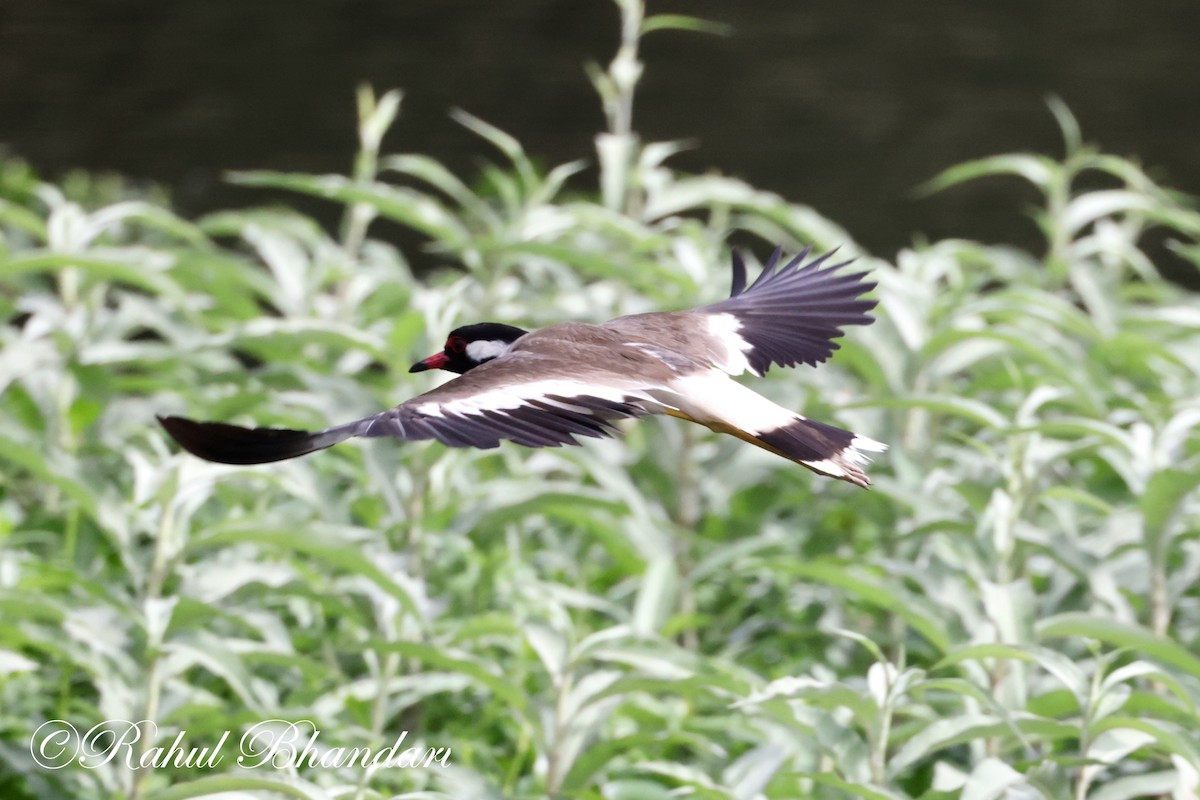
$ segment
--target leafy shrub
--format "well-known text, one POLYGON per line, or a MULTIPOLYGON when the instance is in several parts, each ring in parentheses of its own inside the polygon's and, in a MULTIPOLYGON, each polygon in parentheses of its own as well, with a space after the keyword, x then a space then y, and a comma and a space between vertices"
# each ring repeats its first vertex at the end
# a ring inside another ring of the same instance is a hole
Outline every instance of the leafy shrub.
POLYGON ((0 786, 5 797, 385 796, 656 798, 685 793, 709 798, 1192 797, 1199 777, 1200 575, 1200 305, 1160 278, 1138 244, 1152 226, 1178 231, 1180 253, 1195 262, 1200 213, 1129 162, 1085 148, 1068 112, 1054 104, 1068 143, 1063 161, 1020 153, 957 166, 930 187, 1013 173, 1041 190, 1045 254, 946 240, 899 252, 894 264, 859 252, 849 234, 813 211, 724 176, 682 174, 667 165, 678 144, 640 142, 631 124, 639 36, 658 27, 699 27, 682 17, 642 18, 638 2, 625 0, 622 48, 609 68, 592 70, 610 122, 597 138, 598 186, 573 162, 544 171, 510 136, 462 112, 456 118, 495 151, 497 162, 468 183, 425 155, 379 153, 401 96, 360 93, 361 147, 352 176, 240 173, 235 181, 323 197, 346 207, 338 236, 286 208, 228 211, 190 222, 113 184, 78 178, 56 188, 10 161, 0 189, 0 388, 0 786), (152 421, 155 412, 310 429, 375 411, 429 387, 403 370, 457 324, 489 318, 529 326, 715 301, 728 283, 726 241, 732 233, 759 245, 840 247, 878 277, 878 323, 849 334, 831 366, 775 373, 755 386, 782 404, 891 442, 868 494, 673 419, 638 422, 622 440, 563 450, 460 451, 382 441, 338 447, 318 457, 251 469, 212 465, 175 452, 152 421), (104 719, 149 720, 135 757, 175 739, 203 747, 269 718, 312 721, 324 747, 383 747, 407 730, 406 746, 451 748, 448 769, 238 768, 232 742, 219 766, 130 770, 120 758, 92 769, 47 770, 33 762, 28 744, 43 721, 64 718, 83 731, 104 719), (416 230, 440 268, 418 280, 403 252, 369 233, 378 218, 416 230), (1099 174, 1110 189, 1079 188, 1099 174))

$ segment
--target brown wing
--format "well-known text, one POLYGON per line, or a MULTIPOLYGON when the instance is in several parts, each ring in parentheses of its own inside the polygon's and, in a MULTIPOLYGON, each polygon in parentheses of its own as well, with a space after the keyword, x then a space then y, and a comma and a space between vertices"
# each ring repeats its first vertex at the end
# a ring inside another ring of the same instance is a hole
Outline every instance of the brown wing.
POLYGON ((406 440, 434 439, 453 447, 495 448, 502 439, 533 447, 575 445, 577 436, 600 437, 612 435, 615 420, 654 413, 664 408, 649 395, 665 368, 661 362, 637 348, 626 347, 598 326, 567 324, 524 336, 510 353, 483 364, 445 384, 379 414, 320 431, 244 427, 216 422, 202 422, 180 417, 159 417, 160 423, 183 448, 205 460, 234 464, 258 464, 293 458, 328 447, 355 436, 375 437, 388 436, 406 440))
POLYGON ((434 439, 455 447, 493 448, 503 439, 532 447, 578 444, 574 436, 601 437, 613 434, 615 420, 658 412, 663 407, 648 395, 656 380, 668 377, 661 362, 637 348, 628 347, 597 326, 566 323, 524 336, 513 350, 399 406, 359 422, 353 436, 391 436, 404 439, 434 439))

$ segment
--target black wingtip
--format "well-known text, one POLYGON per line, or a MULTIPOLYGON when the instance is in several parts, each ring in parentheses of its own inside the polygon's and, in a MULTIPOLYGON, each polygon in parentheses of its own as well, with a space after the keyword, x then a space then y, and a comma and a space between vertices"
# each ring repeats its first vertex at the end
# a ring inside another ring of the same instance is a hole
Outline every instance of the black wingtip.
POLYGON ((731 254, 732 256, 732 281, 730 297, 735 297, 741 294, 745 290, 747 282, 747 270, 745 262, 738 250, 734 249, 731 254))
POLYGON ((774 270, 778 266, 783 254, 783 249, 782 245, 778 245, 772 253, 764 267, 764 271, 769 272, 774 270))
POLYGON ((318 442, 318 435, 305 431, 285 429, 257 428, 252 429, 218 422, 200 422, 183 417, 158 415, 157 419, 170 436, 186 451, 200 458, 217 463, 240 465, 268 463, 297 457, 327 446, 318 442))
MULTIPOLYGON (((761 284, 768 282, 775 276, 780 273, 785 272, 792 264, 786 264, 781 268, 780 266, 784 252, 782 246, 777 246, 767 261, 762 270, 750 288, 753 289, 761 284)), ((810 245, 798 258, 803 259, 811 249, 810 245)))

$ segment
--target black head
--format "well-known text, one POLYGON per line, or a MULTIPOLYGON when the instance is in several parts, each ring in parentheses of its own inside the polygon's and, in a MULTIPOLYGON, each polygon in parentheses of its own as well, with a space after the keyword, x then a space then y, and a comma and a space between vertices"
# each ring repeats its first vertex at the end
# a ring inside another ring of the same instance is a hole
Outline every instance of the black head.
POLYGON ((482 363, 503 355, 518 338, 525 335, 527 331, 513 326, 497 323, 486 322, 459 327, 450 333, 443 350, 413 365, 408 372, 418 372, 438 368, 461 374, 482 363))

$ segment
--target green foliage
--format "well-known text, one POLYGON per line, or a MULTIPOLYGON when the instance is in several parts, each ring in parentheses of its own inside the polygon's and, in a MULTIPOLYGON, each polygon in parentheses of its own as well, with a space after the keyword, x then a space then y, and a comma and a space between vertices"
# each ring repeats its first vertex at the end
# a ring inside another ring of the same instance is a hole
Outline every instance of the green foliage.
POLYGON ((1200 305, 1159 278, 1138 242, 1155 225, 1196 241, 1200 214, 1129 162, 1086 149, 1066 110, 1054 105, 1068 139, 1064 161, 1019 153, 949 169, 932 188, 1000 173, 1018 175, 1044 192, 1045 255, 948 240, 899 253, 894 264, 860 253, 847 233, 813 211, 726 177, 684 175, 666 165, 677 144, 640 142, 631 125, 639 35, 660 28, 705 28, 676 16, 642 19, 640 2, 625 1, 622 49, 608 70, 592 69, 611 127, 597 137, 599 180, 590 188, 578 162, 543 170, 512 137, 462 112, 455 117, 493 150, 496 163, 466 181, 427 156, 378 152, 401 98, 360 93, 361 150, 350 177, 242 172, 234 180, 322 197, 346 208, 337 237, 287 209, 234 210, 189 222, 109 185, 52 187, 11 162, 0 174, 0 475, 0 787, 5 797, 385 797, 1026 798, 1193 797, 1200 768, 1200 592, 1200 305), (672 419, 638 422, 621 442, 588 442, 580 449, 469 451, 377 441, 342 446, 316 457, 257 468, 218 467, 175 452, 152 421, 156 412, 309 429, 376 411, 429 387, 429 376, 404 373, 455 325, 487 318, 529 326, 716 301, 728 283, 726 240, 734 232, 788 248, 840 246, 878 278, 878 323, 849 333, 833 362, 819 370, 777 371, 756 386, 782 404, 891 443, 866 493, 672 419), (210 748, 232 729, 220 766, 130 770, 123 756, 94 768, 45 769, 30 759, 30 738, 51 718, 86 729, 105 719, 150 720, 133 758, 175 739, 210 748), (237 767, 237 736, 265 719, 312 722, 324 747, 385 747, 407 730, 406 746, 450 748, 449 768, 237 767), (369 233, 378 218, 416 230, 440 268, 418 280, 401 251, 369 233), (1111 188, 1080 189, 1079 175, 1099 172, 1111 188))

